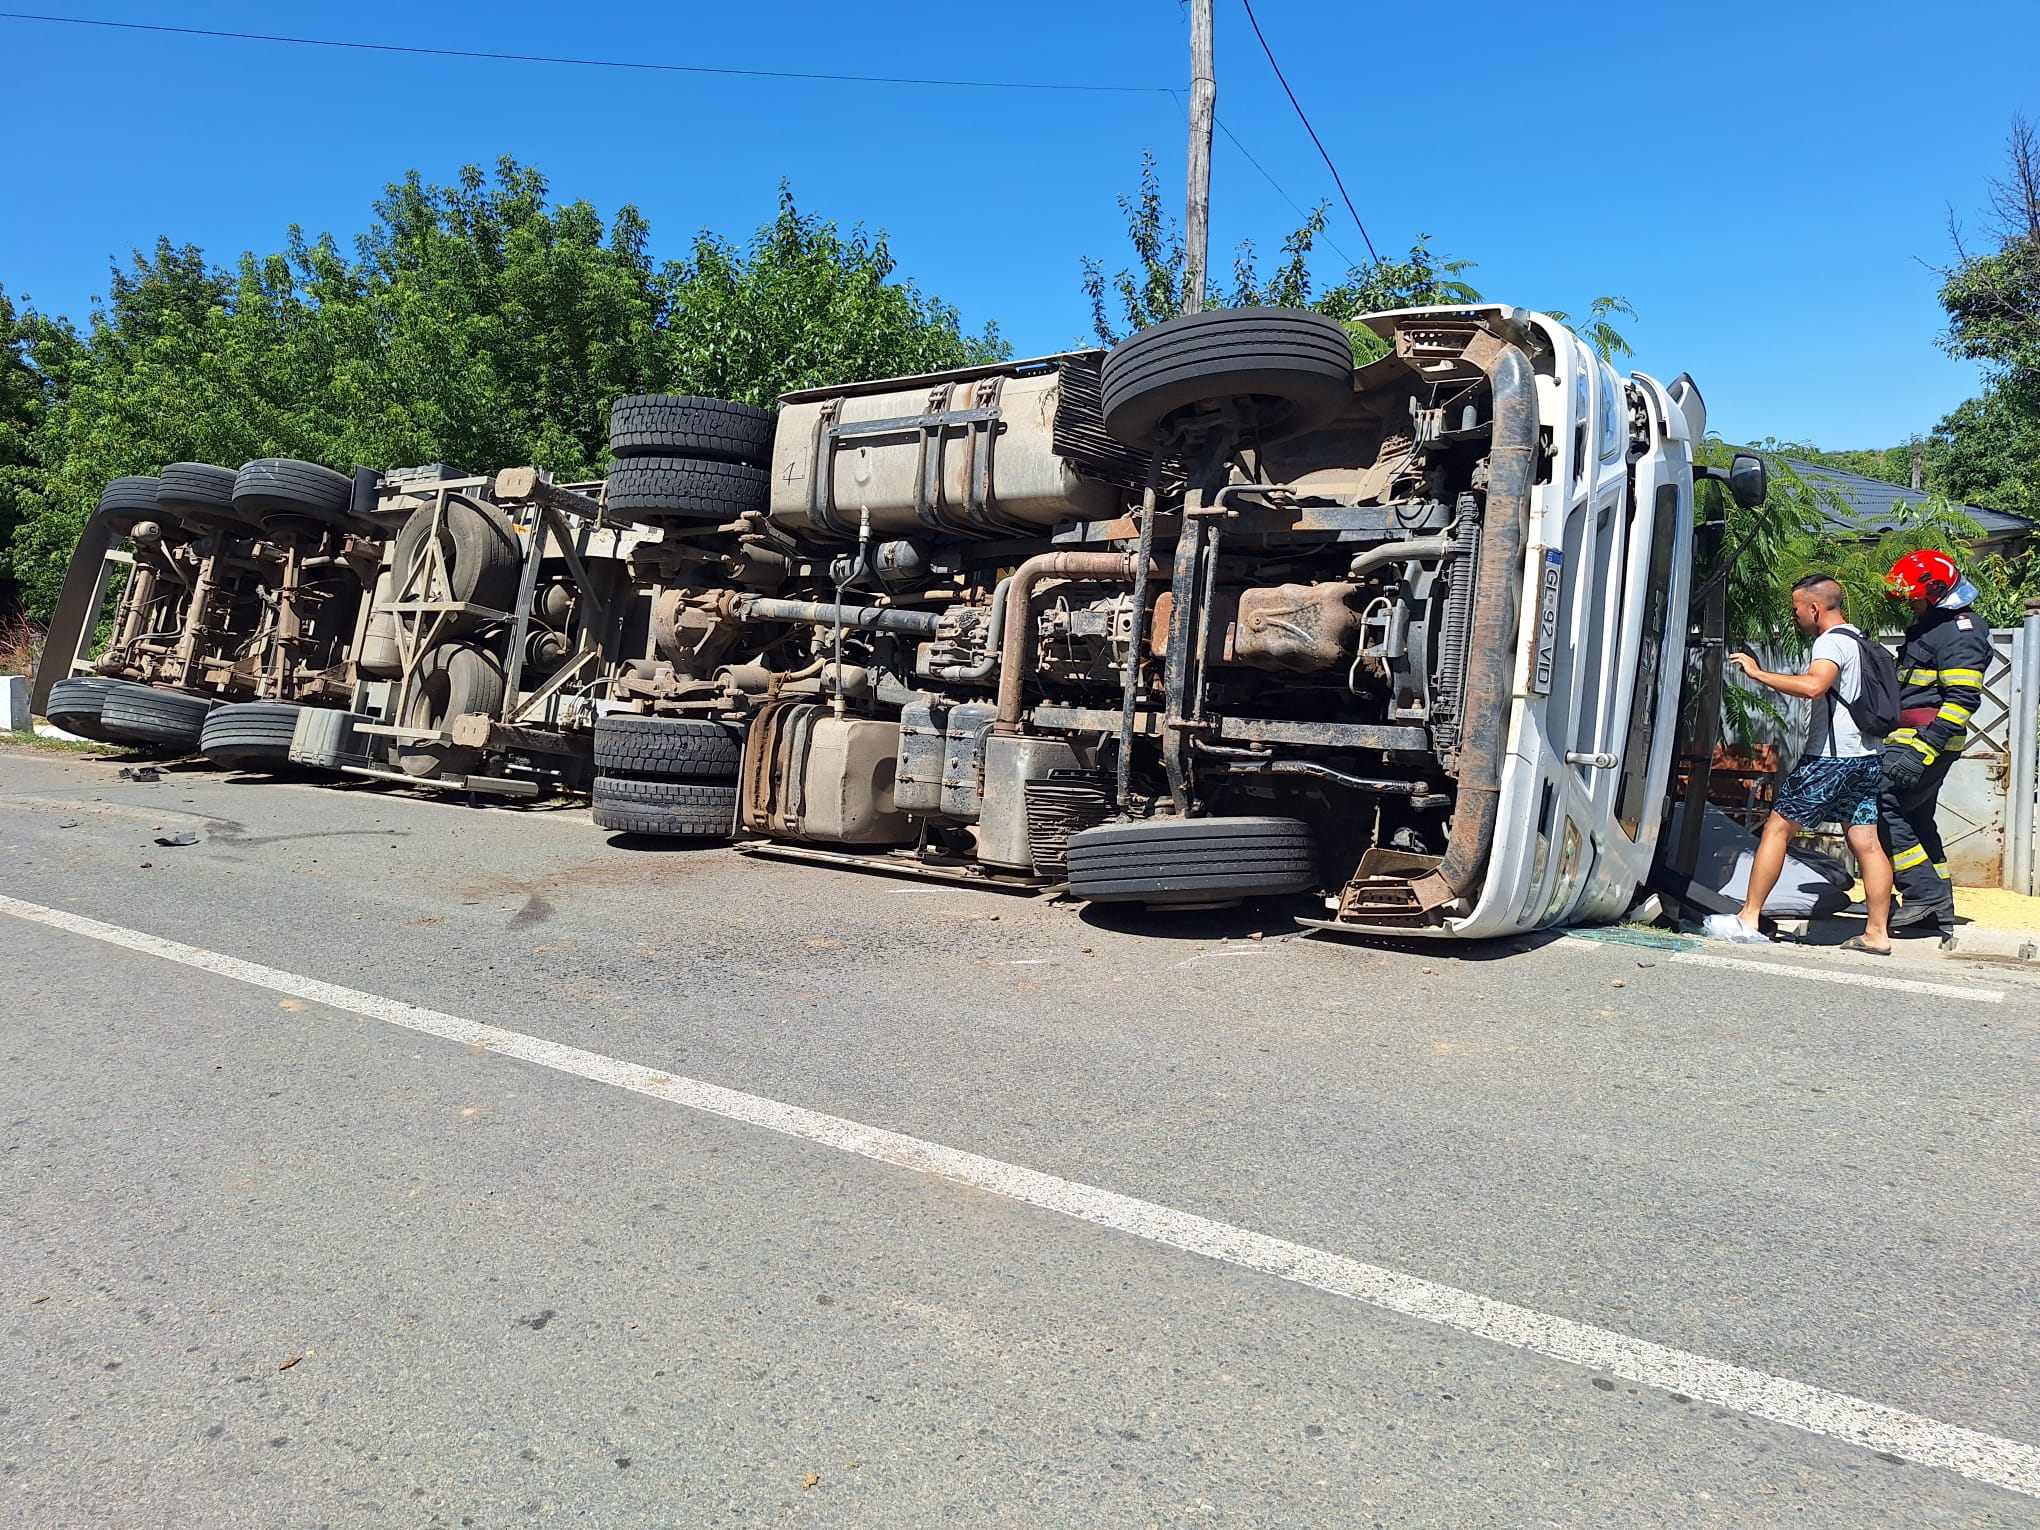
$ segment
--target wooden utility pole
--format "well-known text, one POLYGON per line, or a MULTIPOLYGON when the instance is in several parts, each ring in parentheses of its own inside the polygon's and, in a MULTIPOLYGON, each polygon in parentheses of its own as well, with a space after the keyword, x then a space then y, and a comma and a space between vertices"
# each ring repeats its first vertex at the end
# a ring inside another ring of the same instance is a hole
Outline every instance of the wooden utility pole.
POLYGON ((1208 256, 1210 164, 1216 93, 1213 54, 1213 0, 1190 0, 1192 77, 1189 132, 1185 262, 1182 305, 1184 313, 1200 312, 1203 306, 1208 256))

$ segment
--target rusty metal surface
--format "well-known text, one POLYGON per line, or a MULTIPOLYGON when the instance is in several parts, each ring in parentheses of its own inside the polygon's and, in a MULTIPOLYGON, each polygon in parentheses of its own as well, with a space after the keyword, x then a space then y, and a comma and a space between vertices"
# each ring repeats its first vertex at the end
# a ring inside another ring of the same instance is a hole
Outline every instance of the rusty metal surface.
POLYGON ((1032 896, 1054 891, 1059 885, 1055 879, 998 871, 968 862, 921 857, 905 850, 886 854, 867 854, 766 839, 740 840, 733 848, 744 854, 918 879, 957 883, 988 890, 1032 896))
POLYGON ((1307 671, 1331 668, 1348 658, 1361 618, 1348 602, 1357 588, 1347 581, 1248 588, 1231 594, 1232 617, 1225 627, 1222 654, 1227 662, 1281 671, 1307 671))
POLYGON ((494 482, 495 496, 498 500, 535 503, 550 509, 569 512, 592 521, 600 519, 601 507, 597 499, 555 483, 548 472, 537 467, 522 466, 504 470, 496 475, 494 482))
MULTIPOLYGON (((1117 733, 1122 727, 1123 715, 1119 710, 1054 703, 1043 703, 1033 708, 1030 715, 1037 725, 1044 728, 1080 732, 1117 733)), ((1163 723, 1160 711, 1140 707, 1134 714, 1132 728, 1134 734, 1144 737, 1158 737, 1163 723)))
POLYGON ((1495 419, 1476 584, 1479 592, 1465 679, 1464 730, 1458 758, 1457 793, 1446 854, 1432 871, 1378 877, 1357 872, 1340 896, 1339 918, 1365 923, 1371 904, 1401 893, 1383 882, 1405 885, 1427 915, 1467 895, 1485 868, 1495 827, 1519 625, 1517 602, 1524 526, 1536 470, 1538 431, 1534 385, 1527 357, 1515 346, 1497 342, 1480 348, 1489 363, 1495 419))
POLYGON ((995 729, 1002 734, 1019 732, 1025 681, 1031 665, 1033 630, 1029 601, 1034 587, 1041 579, 1053 577, 1131 581, 1140 566, 1138 553, 1055 552, 1032 557, 1013 571, 1007 597, 1006 626, 1002 639, 995 729))
POLYGON ((1428 735, 1422 727, 1384 724, 1349 724, 1228 716, 1218 719, 1217 734, 1221 739, 1248 742, 1387 751, 1428 749, 1428 735))

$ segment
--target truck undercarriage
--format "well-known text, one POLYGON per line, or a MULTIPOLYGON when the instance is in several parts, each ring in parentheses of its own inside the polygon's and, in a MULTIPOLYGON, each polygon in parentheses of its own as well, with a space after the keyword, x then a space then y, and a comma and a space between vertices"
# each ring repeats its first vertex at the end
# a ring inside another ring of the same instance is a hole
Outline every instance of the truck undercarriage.
POLYGON ((866 867, 1176 907, 1314 892, 1335 928, 1451 935, 1621 914, 1651 860, 1669 759, 1691 535, 1692 444, 1705 428, 1691 385, 1619 380, 1562 327, 1520 310, 1485 307, 1372 316, 1386 353, 1356 369, 1345 327, 1316 314, 1246 308, 1171 320, 1114 349, 787 395, 774 417, 716 401, 646 398, 619 403, 607 483, 562 487, 528 467, 475 477, 438 469, 356 484, 344 512, 292 530, 280 511, 254 518, 251 542, 166 540, 104 511, 88 537, 130 536, 135 560, 99 677, 338 716, 299 762, 482 790, 591 789, 598 825, 740 839, 749 847, 866 867))

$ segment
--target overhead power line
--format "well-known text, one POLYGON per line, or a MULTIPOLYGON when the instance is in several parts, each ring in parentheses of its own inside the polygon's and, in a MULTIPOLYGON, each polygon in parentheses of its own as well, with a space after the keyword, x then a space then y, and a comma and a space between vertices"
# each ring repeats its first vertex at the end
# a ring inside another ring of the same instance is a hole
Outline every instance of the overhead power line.
MULTIPOLYGON (((1304 208, 1252 153, 1230 127, 1222 116, 1215 116, 1214 120, 1218 129, 1282 199, 1302 218, 1308 220, 1312 215, 1311 210, 1304 208)), ((1326 245, 1352 268, 1359 264, 1327 234, 1322 237, 1326 245)), ((1187 107, 1180 92, 1172 90, 1168 92, 1187 118, 1187 107)))
POLYGON ((1250 0, 1241 1, 1255 34, 1280 84, 1327 167, 1376 265, 1382 263, 1333 161, 1285 78, 1271 48, 1261 30, 1250 0))
MULTIPOLYGON (((1216 118, 1217 126, 1240 153, 1299 215, 1307 219, 1311 216, 1264 167, 1246 147, 1222 118, 1216 118)), ((1358 264, 1327 234, 1323 241, 1351 267, 1358 264)))
POLYGON ((665 73, 860 84, 1001 90, 1134 94, 1171 94, 1164 86, 896 77, 707 66, 635 60, 600 59, 456 49, 232 31, 32 13, 0 12, 0 19, 195 37, 433 57, 665 73))

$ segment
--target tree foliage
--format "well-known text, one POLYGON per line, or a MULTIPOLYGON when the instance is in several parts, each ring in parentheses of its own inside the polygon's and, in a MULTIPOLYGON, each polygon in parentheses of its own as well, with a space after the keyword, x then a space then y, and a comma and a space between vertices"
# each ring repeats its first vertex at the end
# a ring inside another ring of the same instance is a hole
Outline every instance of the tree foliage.
POLYGON ((2008 139, 2005 174, 1989 181, 1987 247, 1969 248, 1959 230, 1951 229, 1957 262, 1943 273, 1940 298, 1950 323, 1941 343, 1949 353, 1984 364, 1985 392, 1952 411, 1935 429, 1929 483, 1965 501, 2040 518, 2040 139, 2024 116, 2015 116, 2008 139))
POLYGON ((964 334, 956 309, 892 278, 896 266, 883 233, 873 238, 858 228, 849 234, 796 208, 791 192, 782 185, 779 215, 743 250, 710 233, 698 236, 689 259, 667 273, 676 298, 662 335, 667 373, 687 380, 687 391, 763 404, 782 392, 854 378, 893 376, 973 365, 1004 358, 1011 352, 991 323, 976 337, 964 334))
POLYGON ((345 469, 443 461, 479 469, 533 462, 570 478, 599 471, 610 401, 628 392, 671 391, 765 402, 788 387, 966 364, 1005 354, 996 330, 966 336, 955 310, 898 280, 886 242, 803 213, 783 187, 778 217, 743 248, 703 233, 685 260, 654 264, 647 221, 629 205, 606 221, 587 201, 554 202, 540 172, 504 158, 491 176, 469 166, 452 186, 427 185, 414 171, 375 202, 371 227, 348 245, 291 227, 280 251, 217 268, 197 248, 163 239, 112 272, 107 297, 84 326, 0 307, 0 479, 0 534, 16 516, 7 558, 30 614, 47 612, 79 529, 106 480, 183 459, 233 465, 264 455, 293 456, 345 469))
MULTIPOLYGON (((1281 261, 1262 277, 1256 242, 1247 239, 1235 248, 1230 289, 1208 274, 1203 307, 1269 306, 1313 309, 1341 320, 1353 336, 1356 358, 1363 362, 1384 353, 1385 343, 1355 321, 1364 314, 1400 308, 1478 303, 1482 295, 1463 278, 1474 262, 1439 258, 1421 234, 1402 259, 1349 268, 1338 282, 1319 291, 1312 275, 1311 259, 1326 229, 1330 203, 1321 203, 1281 241, 1281 261)), ((1132 263, 1108 276, 1104 262, 1090 257, 1083 260, 1083 288, 1090 306, 1092 335, 1107 347, 1138 330, 1180 315, 1186 293, 1185 250, 1181 228, 1167 211, 1154 155, 1144 151, 1137 190, 1118 199, 1133 255, 1132 263)), ((1594 297, 1578 332, 1608 360, 1632 353, 1630 345, 1611 321, 1616 315, 1634 318, 1634 310, 1620 297, 1594 297)), ((1545 310, 1563 322, 1571 322, 1561 310, 1545 310)))
MULTIPOLYGON (((1756 444, 1765 450, 1898 486, 1909 486, 1911 482, 1914 445, 1910 443, 1889 448, 1860 450, 1825 450, 1810 444, 1767 440, 1756 444)), ((1921 442, 1923 462, 1927 455, 1921 442)))
MULTIPOLYGON (((48 407, 48 383, 30 362, 28 350, 33 326, 19 314, 4 290, 0 290, 0 552, 4 552, 20 522, 31 508, 31 498, 41 478, 35 452, 37 434, 48 407)), ((15 589, 5 558, 0 556, 0 618, 13 608, 15 589)))
MULTIPOLYGON (((1817 472, 1802 474, 1788 462, 1766 451, 1770 488, 1764 504, 1751 510, 1728 504, 1725 549, 1746 545, 1728 578, 1726 635, 1732 646, 1771 641, 1794 645, 1800 641, 1792 623, 1790 588, 1798 579, 1814 572, 1828 573, 1844 587, 1850 619, 1870 632, 1900 630, 1912 619, 1906 606, 1890 594, 1885 583, 1890 567, 1909 552, 1930 548, 1947 553, 1979 589, 1978 607, 1996 625, 2011 619, 2003 612, 2016 608, 2015 571, 2002 557, 1976 557, 1969 548, 1983 530, 1942 495, 1928 493, 1918 503, 1900 507, 1894 526, 1873 536, 1854 530, 1848 502, 1835 485, 1817 472)), ((1703 463, 1725 467, 1738 449, 1711 437, 1698 454, 1703 463)), ((1719 490, 1705 485, 1703 497, 1719 490)))

